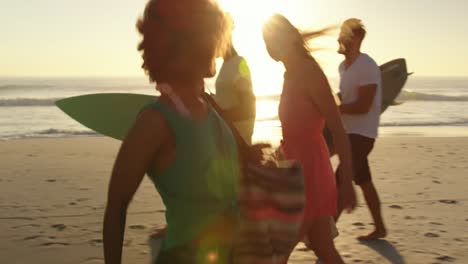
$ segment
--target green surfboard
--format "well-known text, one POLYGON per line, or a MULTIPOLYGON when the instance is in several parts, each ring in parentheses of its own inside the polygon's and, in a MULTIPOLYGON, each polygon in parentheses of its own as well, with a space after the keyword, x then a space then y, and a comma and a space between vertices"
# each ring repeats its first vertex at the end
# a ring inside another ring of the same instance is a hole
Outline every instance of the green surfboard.
MULTIPOLYGON (((141 94, 119 93, 104 93, 100 94, 92 94, 73 97, 68 98, 57 101, 56 104, 61 110, 80 123, 92 130, 104 135, 120 140, 124 139, 131 127, 134 123, 138 114, 144 106, 157 99, 155 96, 141 94)), ((408 74, 405 59, 396 59, 380 66, 382 73, 383 92, 382 97, 382 113, 390 106, 397 104, 394 100, 398 95, 406 82, 408 74)), ((328 144, 331 145, 331 137, 329 132, 325 129, 324 134, 328 144)))
POLYGON ((124 139, 139 113, 144 106, 155 100, 158 97, 141 94, 116 93, 104 93, 100 94, 92 94, 73 97, 68 98, 57 101, 56 104, 61 110, 74 119, 85 126, 101 134, 120 140, 124 139))

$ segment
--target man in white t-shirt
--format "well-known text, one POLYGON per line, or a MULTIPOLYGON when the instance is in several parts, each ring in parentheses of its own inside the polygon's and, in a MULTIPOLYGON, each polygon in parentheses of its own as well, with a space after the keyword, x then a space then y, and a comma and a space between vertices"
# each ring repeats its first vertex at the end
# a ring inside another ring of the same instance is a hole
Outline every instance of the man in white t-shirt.
MULTIPOLYGON (((365 28, 361 21, 357 19, 348 19, 342 24, 339 40, 340 47, 338 52, 344 55, 345 59, 339 67, 339 71, 341 79, 340 84, 340 91, 339 95, 341 103, 339 107, 342 116, 342 120, 350 140, 353 157, 353 164, 355 172, 354 181, 362 190, 375 224, 375 230, 368 235, 359 237, 362 240, 369 240, 382 238, 386 236, 387 232, 381 214, 381 206, 378 194, 372 181, 369 165, 368 156, 373 149, 375 140, 378 136, 379 118, 381 111, 382 92, 381 75, 380 69, 374 60, 369 55, 360 52, 362 42, 365 38, 366 32, 365 28)), ((340 169, 338 167, 337 174, 339 174, 340 169)))
POLYGON ((256 114, 256 99, 253 91, 250 70, 244 57, 239 56, 232 44, 231 40, 230 47, 224 56, 224 61, 216 81, 216 92, 214 99, 223 111, 224 117, 230 120, 246 143, 251 144, 256 114))

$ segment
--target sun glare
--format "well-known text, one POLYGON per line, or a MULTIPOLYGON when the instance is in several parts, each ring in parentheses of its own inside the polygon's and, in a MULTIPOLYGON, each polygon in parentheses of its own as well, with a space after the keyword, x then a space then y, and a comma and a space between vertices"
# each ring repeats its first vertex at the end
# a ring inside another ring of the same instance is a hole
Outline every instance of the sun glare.
POLYGON ((247 59, 252 74, 252 78, 255 92, 257 95, 270 94, 279 94, 282 82, 282 72, 281 65, 272 61, 267 54, 263 40, 261 30, 264 23, 272 14, 284 11, 281 0, 257 0, 253 1, 245 0, 220 0, 219 2, 226 12, 230 13, 234 20, 234 27, 233 38, 234 44, 239 53, 247 59))
POLYGON ((254 26, 255 27, 261 26, 264 21, 272 14, 281 10, 280 6, 281 2, 278 0, 257 0, 253 1, 249 0, 219 0, 220 4, 226 12, 230 13, 234 17, 236 26, 242 26, 247 25, 250 27, 254 26))

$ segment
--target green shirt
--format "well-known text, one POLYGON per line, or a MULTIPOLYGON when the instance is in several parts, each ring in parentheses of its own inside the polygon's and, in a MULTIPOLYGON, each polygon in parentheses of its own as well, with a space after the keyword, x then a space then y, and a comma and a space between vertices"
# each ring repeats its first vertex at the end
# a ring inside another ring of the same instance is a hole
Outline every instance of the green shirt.
POLYGON ((163 250, 183 245, 189 243, 195 239, 220 216, 228 210, 238 210, 237 203, 237 196, 240 178, 240 167, 237 147, 235 139, 231 131, 227 125, 211 106, 207 117, 203 120, 194 120, 180 114, 162 102, 157 101, 147 106, 156 110, 164 116, 175 138, 176 156, 172 164, 164 171, 158 175, 151 170, 147 173, 154 183, 166 207, 167 232, 163 242, 163 250))

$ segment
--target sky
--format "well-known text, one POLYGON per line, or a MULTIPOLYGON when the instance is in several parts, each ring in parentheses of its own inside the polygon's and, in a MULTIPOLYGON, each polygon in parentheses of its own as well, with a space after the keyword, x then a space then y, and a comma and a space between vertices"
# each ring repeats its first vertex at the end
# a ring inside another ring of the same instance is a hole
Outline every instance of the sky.
MULTIPOLYGON (((235 44, 240 54, 246 57, 251 67, 255 84, 267 86, 277 82, 281 77, 282 66, 269 58, 264 48, 260 31, 263 20, 275 11, 287 16, 294 24, 303 29, 317 29, 331 25, 338 25, 347 18, 354 17, 361 18, 369 31, 362 50, 381 64, 392 59, 402 57, 407 59, 408 68, 419 76, 468 76, 468 17, 465 12, 468 8, 468 1, 464 0, 313 0, 220 0, 223 6, 232 13, 236 22, 234 37, 235 44)), ((143 12, 146 0, 10 0, 0 0, 0 76, 64 77, 69 76, 142 76, 140 56, 136 49, 139 39, 135 26, 136 19, 143 12)), ((327 75, 332 77, 337 75, 337 69, 342 57, 336 53, 336 33, 310 44, 324 49, 316 54, 327 75)))

